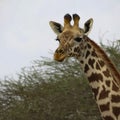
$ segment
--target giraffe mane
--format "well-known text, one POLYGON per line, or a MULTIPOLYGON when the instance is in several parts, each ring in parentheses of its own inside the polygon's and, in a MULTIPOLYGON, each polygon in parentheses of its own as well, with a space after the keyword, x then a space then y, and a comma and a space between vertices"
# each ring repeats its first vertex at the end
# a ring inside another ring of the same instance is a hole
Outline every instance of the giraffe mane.
POLYGON ((91 45, 92 43, 92 47, 93 45, 96 50, 98 54, 104 61, 111 73, 114 77, 115 78, 115 82, 119 85, 120 88, 120 74, 113 63, 109 58, 106 53, 105 53, 103 49, 100 49, 102 48, 93 41, 86 36, 86 40, 90 42, 91 45))

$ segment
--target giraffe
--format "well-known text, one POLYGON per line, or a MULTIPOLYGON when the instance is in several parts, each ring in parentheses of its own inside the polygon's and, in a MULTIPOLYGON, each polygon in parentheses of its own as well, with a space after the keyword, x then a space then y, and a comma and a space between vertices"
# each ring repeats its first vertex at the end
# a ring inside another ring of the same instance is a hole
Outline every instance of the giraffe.
POLYGON ((88 35, 91 30, 93 23, 93 19, 91 18, 85 22, 84 27, 83 29, 79 27, 79 21, 80 19, 79 15, 75 14, 71 15, 67 13, 64 17, 64 26, 63 26, 59 23, 52 21, 49 22, 50 26, 57 36, 57 41, 59 41, 59 46, 55 51, 54 56, 54 60, 61 62, 65 60, 66 58, 73 57, 79 60, 81 66, 88 80, 95 98, 97 104, 103 120, 120 120, 120 75, 111 61, 103 50, 92 40, 88 37, 88 35), (71 22, 72 18, 74 23, 72 25, 71 22))

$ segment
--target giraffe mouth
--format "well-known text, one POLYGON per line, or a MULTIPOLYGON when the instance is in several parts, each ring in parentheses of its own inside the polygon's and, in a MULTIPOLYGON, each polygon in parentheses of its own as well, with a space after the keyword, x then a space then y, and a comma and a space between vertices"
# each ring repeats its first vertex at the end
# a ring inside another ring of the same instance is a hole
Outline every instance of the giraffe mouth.
POLYGON ((59 62, 65 61, 64 60, 66 57, 66 55, 62 54, 63 55, 55 54, 54 55, 54 60, 58 61, 59 62))

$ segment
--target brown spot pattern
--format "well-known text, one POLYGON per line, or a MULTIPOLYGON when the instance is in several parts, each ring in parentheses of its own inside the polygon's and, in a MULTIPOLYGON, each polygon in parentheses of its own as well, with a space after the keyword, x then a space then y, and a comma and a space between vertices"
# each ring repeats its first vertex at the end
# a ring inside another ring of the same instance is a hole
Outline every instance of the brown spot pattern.
POLYGON ((90 54, 89 50, 88 52, 87 50, 85 58, 87 58, 90 54))
POLYGON ((92 51, 92 56, 94 57, 98 57, 95 51, 92 51))
POLYGON ((114 120, 111 116, 102 117, 105 119, 103 120, 114 120))
MULTIPOLYGON (((119 103, 120 101, 120 95, 112 95, 112 97, 111 101, 115 103, 119 103)), ((120 109, 120 108, 119 107, 119 109, 120 109)))
POLYGON ((85 63, 84 71, 86 74, 89 69, 89 66, 86 64, 85 63))
POLYGON ((105 82, 108 87, 110 87, 110 81, 106 80, 105 82))
POLYGON ((118 117, 120 114, 120 107, 113 107, 113 113, 116 114, 114 115, 118 117))
POLYGON ((94 59, 90 59, 89 58, 88 63, 93 69, 94 67, 95 60, 94 59))
POLYGON ((97 99, 98 91, 99 93, 99 88, 92 88, 92 90, 94 94, 95 99, 97 99))
POLYGON ((103 88, 101 92, 100 91, 99 99, 103 99, 108 97, 110 91, 106 90, 104 86, 103 87, 103 88))
POLYGON ((86 49, 87 49, 87 45, 83 48, 86 49))
POLYGON ((119 88, 116 86, 114 82, 112 82, 112 90, 118 92, 119 88))
POLYGON ((91 45, 87 44, 88 48, 91 49, 91 45))
POLYGON ((109 103, 105 104, 99 106, 101 111, 103 112, 104 111, 108 111, 109 109, 110 103, 108 102, 109 103))
MULTIPOLYGON (((106 53, 102 50, 100 46, 98 45, 93 41, 86 36, 85 37, 84 39, 89 42, 89 44, 93 47, 91 48, 95 48, 95 53, 97 50, 97 52, 99 56, 102 60, 102 63, 100 59, 99 62, 100 60, 100 66, 104 66, 105 64, 105 60, 107 64, 107 65, 111 71, 113 75, 115 75, 119 82, 120 76, 120 74, 117 70, 114 65, 109 58, 106 53)), ((118 81, 117 83, 120 85, 120 84, 118 81)))
POLYGON ((103 81, 103 76, 99 73, 92 73, 88 78, 89 82, 100 81, 98 80, 103 81))
POLYGON ((80 63, 83 64, 84 62, 85 61, 81 60, 80 63))
POLYGON ((74 52, 78 52, 79 53, 80 52, 80 48, 79 47, 75 47, 74 50, 74 52))
POLYGON ((99 63, 102 68, 105 64, 102 60, 98 60, 99 63))
POLYGON ((111 76, 109 70, 107 68, 104 72, 103 70, 103 74, 107 77, 110 77, 111 76))
POLYGON ((96 69, 99 70, 100 70, 100 67, 98 63, 96 63, 96 69))

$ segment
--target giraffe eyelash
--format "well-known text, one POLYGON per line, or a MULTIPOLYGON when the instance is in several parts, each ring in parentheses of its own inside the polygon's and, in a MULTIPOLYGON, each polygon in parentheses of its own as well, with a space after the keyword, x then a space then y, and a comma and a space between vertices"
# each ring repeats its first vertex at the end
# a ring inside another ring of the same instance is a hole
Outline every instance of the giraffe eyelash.
POLYGON ((55 40, 60 42, 60 40, 61 39, 57 38, 55 40))

